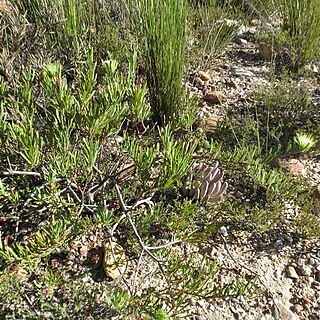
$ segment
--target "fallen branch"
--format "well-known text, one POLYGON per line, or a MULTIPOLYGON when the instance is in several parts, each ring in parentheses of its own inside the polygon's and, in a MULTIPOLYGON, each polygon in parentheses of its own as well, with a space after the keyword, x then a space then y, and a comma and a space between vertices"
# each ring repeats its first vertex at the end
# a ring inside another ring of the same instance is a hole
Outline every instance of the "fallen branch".
POLYGON ((0 172, 0 176, 12 176, 16 175, 25 176, 35 176, 40 178, 41 176, 41 174, 37 172, 27 171, 18 171, 9 169, 8 171, 0 172))

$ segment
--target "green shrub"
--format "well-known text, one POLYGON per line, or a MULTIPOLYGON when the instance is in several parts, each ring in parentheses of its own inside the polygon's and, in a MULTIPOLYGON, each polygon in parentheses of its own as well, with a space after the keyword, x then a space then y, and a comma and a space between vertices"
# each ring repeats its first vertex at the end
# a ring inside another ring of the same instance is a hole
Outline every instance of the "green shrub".
POLYGON ((155 122, 162 124, 173 120, 181 114, 183 107, 183 90, 182 81, 186 41, 186 27, 187 5, 186 0, 142 0, 138 2, 138 18, 142 55, 147 77, 147 81, 150 97, 150 102, 153 118, 155 122))
POLYGON ((309 61, 311 61, 319 57, 320 35, 320 8, 318 0, 281 0, 279 3, 279 8, 282 19, 282 29, 285 39, 285 45, 293 55, 294 69, 296 71, 302 66, 309 61))
POLYGON ((231 140, 233 145, 243 146, 254 145, 258 147, 263 157, 267 157, 271 160, 270 152, 275 152, 274 157, 292 150, 296 133, 302 131, 310 132, 310 123, 316 110, 311 103, 308 88, 303 84, 291 79, 287 76, 280 81, 272 80, 269 87, 261 86, 254 93, 255 102, 254 105, 247 105, 242 112, 230 110, 226 122, 220 130, 230 130, 229 134, 233 135, 234 139, 225 140, 225 146, 229 146, 231 140))

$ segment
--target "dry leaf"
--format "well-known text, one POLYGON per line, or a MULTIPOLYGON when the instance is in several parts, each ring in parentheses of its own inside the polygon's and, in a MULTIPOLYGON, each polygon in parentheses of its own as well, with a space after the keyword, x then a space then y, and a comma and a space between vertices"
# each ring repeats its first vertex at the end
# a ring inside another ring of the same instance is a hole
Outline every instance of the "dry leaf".
POLYGON ((104 260, 103 265, 106 275, 114 280, 118 279, 118 278, 122 277, 126 269, 128 261, 124 251, 122 247, 115 242, 110 241, 112 242, 105 244, 104 249, 104 260))

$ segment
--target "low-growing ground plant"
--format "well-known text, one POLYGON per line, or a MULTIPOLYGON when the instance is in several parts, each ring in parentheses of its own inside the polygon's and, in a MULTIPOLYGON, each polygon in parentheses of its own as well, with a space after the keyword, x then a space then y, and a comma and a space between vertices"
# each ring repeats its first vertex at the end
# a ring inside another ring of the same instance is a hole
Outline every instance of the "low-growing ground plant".
MULTIPOLYGON (((296 135, 303 131, 308 132, 315 130, 316 122, 313 125, 313 115, 315 111, 315 107, 310 103, 310 95, 307 88, 303 83, 299 83, 286 77, 279 81, 275 80, 271 81, 270 87, 260 87, 255 91, 254 96, 256 101, 254 105, 248 105, 244 106, 243 111, 234 113, 233 110, 229 110, 226 121, 221 128, 223 130, 230 130, 230 134, 233 135, 235 145, 244 147, 248 145, 254 145, 258 147, 262 156, 271 162, 272 158, 271 153, 275 152, 274 159, 284 154, 297 151, 296 135)), ((225 140, 225 147, 229 143, 225 140)))

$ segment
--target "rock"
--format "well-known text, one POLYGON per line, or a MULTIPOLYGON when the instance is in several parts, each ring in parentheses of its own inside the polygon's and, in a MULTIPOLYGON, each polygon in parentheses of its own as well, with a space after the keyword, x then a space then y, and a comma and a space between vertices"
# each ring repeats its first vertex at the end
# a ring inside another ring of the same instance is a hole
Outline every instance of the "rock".
POLYGON ((250 71, 245 69, 233 67, 230 71, 232 75, 237 76, 241 76, 248 77, 253 76, 253 73, 250 71))
POLYGON ((312 270, 309 266, 305 265, 302 265, 298 267, 297 271, 299 275, 303 276, 307 276, 307 277, 311 276, 312 272, 312 270))
POLYGON ((320 271, 317 271, 315 274, 315 281, 320 282, 320 271))
POLYGON ((222 97, 220 93, 219 92, 211 91, 206 91, 206 92, 203 97, 203 99, 207 102, 214 104, 221 104, 222 100, 222 97))
POLYGON ((296 176, 300 176, 304 175, 306 171, 305 167, 303 163, 297 159, 291 159, 287 162, 286 163, 286 167, 288 171, 289 172, 293 175, 296 176))
POLYGON ((319 72, 319 69, 316 65, 312 64, 313 65, 308 64, 310 65, 306 65, 305 68, 307 71, 310 71, 316 74, 320 73, 319 72))
POLYGON ((283 249, 284 245, 283 241, 281 240, 283 239, 279 239, 274 243, 273 247, 274 245, 274 247, 277 251, 281 251, 283 249))
POLYGON ((228 235, 228 231, 226 227, 224 226, 223 225, 220 229, 220 232, 223 237, 227 237, 228 235))
POLYGON ((197 87, 203 87, 205 85, 205 81, 204 81, 199 77, 195 77, 192 82, 192 84, 196 86, 197 87))
POLYGON ((242 34, 246 33, 247 29, 245 25, 243 24, 241 24, 238 29, 238 34, 242 34))
POLYGON ((308 282, 311 284, 315 281, 313 277, 312 276, 308 276, 310 277, 307 277, 308 282))
POLYGON ((274 53, 272 45, 265 43, 260 43, 259 46, 259 54, 262 59, 269 60, 272 58, 274 53))
POLYGON ((273 314, 275 319, 288 320, 299 320, 297 316, 289 309, 285 307, 282 303, 277 303, 277 307, 279 308, 273 307, 273 314))
POLYGON ((315 259, 312 257, 311 256, 308 260, 308 264, 312 266, 314 266, 316 263, 315 259))
POLYGON ((304 310, 303 306, 299 304, 295 304, 292 308, 293 312, 297 314, 299 314, 304 310))
POLYGON ((314 65, 313 66, 312 64, 311 69, 313 72, 318 74, 319 73, 319 69, 318 66, 314 65))
POLYGON ((123 276, 127 267, 128 261, 123 248, 115 242, 109 242, 111 243, 106 243, 104 246, 104 256, 103 267, 105 272, 107 276, 114 280, 115 280, 123 276))
POLYGON ((200 127, 206 132, 211 132, 215 131, 220 121, 221 122, 223 120, 223 116, 219 116, 215 115, 217 116, 206 117, 208 118, 203 118, 200 122, 200 127))
POLYGON ((203 71, 199 71, 198 73, 198 77, 199 76, 201 80, 206 81, 210 81, 211 79, 210 75, 207 73, 203 71))
POLYGON ((288 266, 286 270, 287 277, 294 279, 298 279, 299 277, 294 267, 292 266, 288 266))
POLYGON ((233 41, 236 43, 240 45, 244 45, 248 43, 248 41, 240 37, 238 37, 233 41))

